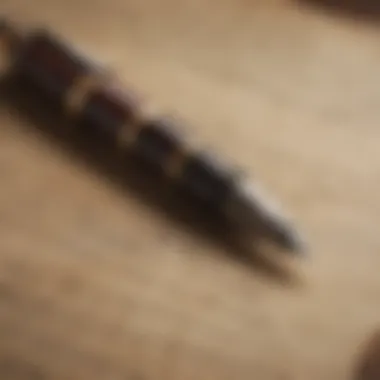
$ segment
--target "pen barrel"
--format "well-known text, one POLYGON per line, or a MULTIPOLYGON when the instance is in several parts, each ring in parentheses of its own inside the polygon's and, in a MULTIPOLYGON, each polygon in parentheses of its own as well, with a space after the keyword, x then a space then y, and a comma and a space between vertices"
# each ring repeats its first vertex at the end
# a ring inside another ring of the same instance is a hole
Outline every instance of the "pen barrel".
MULTIPOLYGON (((11 72, 19 78, 21 83, 26 82, 32 85, 36 92, 36 96, 41 95, 46 101, 46 106, 58 108, 63 118, 71 120, 73 126, 82 131, 90 142, 96 139, 122 153, 131 152, 144 160, 169 180, 196 198, 245 233, 259 231, 261 236, 287 249, 298 250, 302 243, 292 225, 270 198, 261 192, 258 185, 236 176, 236 171, 208 152, 203 152, 190 145, 189 139, 184 134, 177 120, 152 112, 152 108, 131 90, 126 88, 112 76, 45 29, 34 29, 22 33, 5 22, 0 22, 0 74, 11 72)), ((121 154, 123 160, 131 155, 121 154)))
POLYGON ((27 32, 16 50, 11 52, 13 61, 13 70, 17 76, 29 83, 53 105, 59 107, 64 117, 72 118, 78 128, 84 128, 89 140, 99 136, 105 142, 113 144, 120 151, 132 152, 160 171, 163 175, 200 200, 219 211, 223 211, 236 186, 235 172, 209 154, 192 149, 176 120, 151 113, 151 108, 130 90, 117 83, 106 72, 83 57, 47 30, 40 29, 27 32))

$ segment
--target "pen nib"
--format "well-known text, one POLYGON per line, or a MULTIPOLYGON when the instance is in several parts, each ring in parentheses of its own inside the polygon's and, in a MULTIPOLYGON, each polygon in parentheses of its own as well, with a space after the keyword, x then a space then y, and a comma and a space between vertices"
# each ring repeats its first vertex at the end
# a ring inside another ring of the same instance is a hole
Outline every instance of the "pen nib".
POLYGON ((278 204, 263 191, 257 183, 246 183, 242 182, 237 189, 235 196, 232 199, 226 210, 229 218, 233 220, 248 234, 252 231, 257 234, 258 233, 272 243, 283 249, 292 253, 302 255, 306 253, 306 247, 304 240, 281 209, 278 204))
POLYGON ((291 223, 283 220, 280 222, 278 221, 267 228, 271 229, 268 232, 272 239, 277 245, 286 250, 295 254, 305 255, 307 251, 305 242, 301 235, 294 227, 289 224, 291 223))

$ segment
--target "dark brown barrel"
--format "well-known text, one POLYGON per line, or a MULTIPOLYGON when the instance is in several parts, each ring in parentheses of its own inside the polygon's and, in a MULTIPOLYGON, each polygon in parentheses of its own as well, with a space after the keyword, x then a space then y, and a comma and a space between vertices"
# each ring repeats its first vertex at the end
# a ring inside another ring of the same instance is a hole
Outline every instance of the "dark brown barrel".
POLYGON ((125 129, 133 129, 133 123, 135 123, 136 115, 139 105, 139 100, 132 93, 128 94, 124 92, 117 91, 109 86, 105 85, 95 89, 89 93, 77 118, 78 126, 91 136, 92 134, 106 142, 111 142, 116 144, 125 129))
POLYGON ((17 60, 17 71, 27 80, 39 89, 47 99, 56 102, 62 102, 67 93, 77 79, 90 71, 90 65, 83 59, 73 52, 70 48, 53 36, 44 30, 37 30, 30 33, 25 39, 24 43, 17 60))
POLYGON ((39 89, 42 94, 52 101, 61 106, 65 116, 69 116, 68 98, 79 90, 80 100, 75 109, 75 120, 77 127, 85 131, 89 140, 99 138, 105 142, 115 143, 115 149, 125 149, 133 152, 152 166, 173 179, 182 188, 204 202, 218 209, 222 209, 234 190, 234 177, 230 171, 209 155, 196 153, 186 147, 186 140, 175 120, 167 117, 152 116, 145 113, 140 99, 127 89, 121 91, 105 78, 101 81, 97 80, 99 74, 87 60, 80 56, 56 37, 43 30, 39 30, 31 33, 26 39, 17 63, 18 73, 39 89))

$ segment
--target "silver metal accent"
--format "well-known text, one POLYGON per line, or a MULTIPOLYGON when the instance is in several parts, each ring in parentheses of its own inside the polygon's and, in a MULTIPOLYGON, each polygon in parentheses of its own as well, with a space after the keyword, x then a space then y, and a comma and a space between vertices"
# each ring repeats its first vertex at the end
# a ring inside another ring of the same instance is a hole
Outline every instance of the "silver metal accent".
POLYGON ((224 210, 226 216, 230 220, 246 233, 255 233, 259 232, 257 236, 263 236, 277 245, 287 250, 300 253, 305 251, 305 245, 299 233, 294 227, 292 222, 286 215, 278 203, 266 193, 258 183, 249 181, 242 179, 237 185, 235 193, 231 198, 224 210))

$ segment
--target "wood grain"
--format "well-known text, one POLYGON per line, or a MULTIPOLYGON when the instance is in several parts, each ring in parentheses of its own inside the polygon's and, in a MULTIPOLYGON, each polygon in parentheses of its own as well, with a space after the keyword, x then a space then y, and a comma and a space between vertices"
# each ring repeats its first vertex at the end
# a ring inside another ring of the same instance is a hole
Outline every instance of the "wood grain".
POLYGON ((362 342, 378 327, 380 316, 380 175, 379 138, 380 68, 379 31, 376 25, 369 25, 287 1, 202 0, 33 0, 1 0, 0 11, 29 22, 45 23, 119 73, 121 78, 188 122, 189 131, 259 178, 287 206, 306 233, 311 247, 311 260, 291 263, 303 282, 291 287, 266 275, 260 266, 249 266, 231 257, 229 248, 210 239, 157 204, 160 195, 152 185, 143 184, 138 170, 131 173, 125 187, 42 133, 35 118, 16 113, 5 96, 0 112, 0 370, 3 379, 99 379, 148 380, 277 379, 340 380, 352 378, 362 342))

